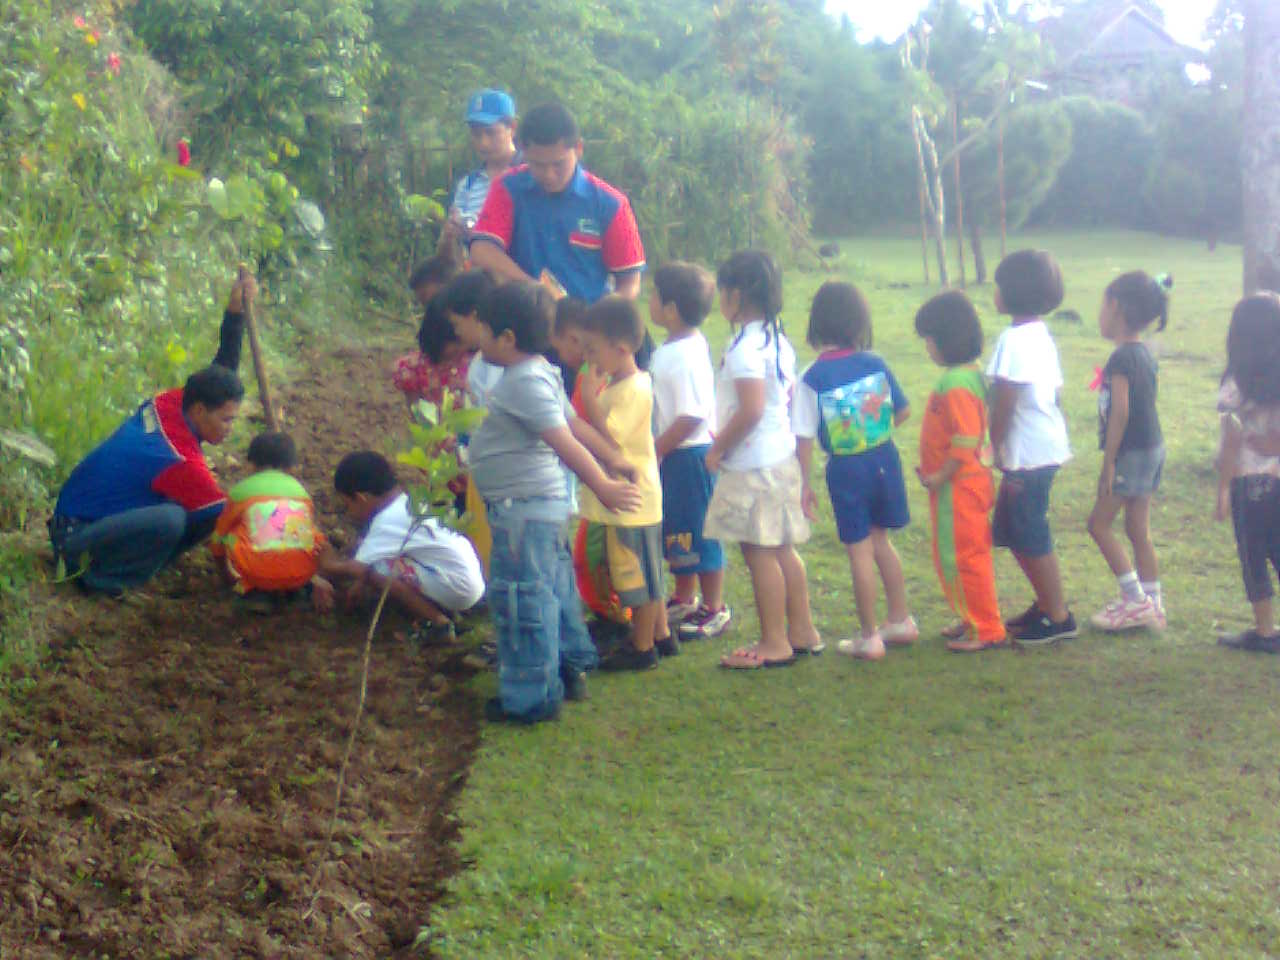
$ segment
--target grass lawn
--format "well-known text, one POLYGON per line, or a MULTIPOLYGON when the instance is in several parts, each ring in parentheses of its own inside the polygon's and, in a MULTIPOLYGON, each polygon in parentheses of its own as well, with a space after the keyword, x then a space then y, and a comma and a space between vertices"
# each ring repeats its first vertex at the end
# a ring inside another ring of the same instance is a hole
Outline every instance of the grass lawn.
MULTIPOLYGON (((489 728, 462 802, 464 871, 425 936, 447 957, 1047 957, 1256 956, 1280 952, 1280 822, 1276 690, 1280 661, 1215 648, 1215 628, 1248 623, 1230 529, 1212 522, 1216 390, 1230 309, 1239 295, 1240 250, 1135 234, 1079 233, 1017 238, 1055 251, 1067 278, 1067 303, 1085 322, 1053 325, 1066 372, 1065 400, 1076 458, 1059 476, 1052 515, 1070 602, 1082 620, 1113 597, 1115 583, 1085 531, 1100 462, 1091 379, 1109 352, 1095 328, 1101 291, 1123 269, 1171 270, 1176 280, 1171 327, 1154 341, 1161 357, 1160 407, 1170 459, 1152 517, 1170 620, 1168 632, 1110 636, 1090 632, 1060 649, 960 657, 946 653, 936 631, 950 619, 930 565, 926 498, 912 483, 913 524, 896 538, 924 642, 873 665, 835 656, 833 642, 856 628, 849 573, 828 509, 802 554, 808 565, 814 613, 830 652, 787 669, 733 674, 714 666, 724 648, 753 640, 756 624, 746 572, 735 555, 727 581, 736 627, 722 642, 697 645, 644 676, 592 677, 592 700, 567 706, 562 721, 530 730, 489 728)), ((872 303, 876 344, 904 384, 915 413, 898 437, 908 475, 914 470, 920 413, 937 373, 912 330, 914 311, 933 290, 922 285, 918 240, 846 240, 836 277, 857 281, 872 303)), ((810 296, 827 275, 794 273, 787 278, 786 324, 801 355, 810 296)), ((996 570, 1004 610, 1022 610, 1030 590, 1006 554, 996 570)), ((989 287, 973 290, 991 343, 1002 326, 989 287)), ((718 314, 707 330, 717 354, 727 332, 718 314)))

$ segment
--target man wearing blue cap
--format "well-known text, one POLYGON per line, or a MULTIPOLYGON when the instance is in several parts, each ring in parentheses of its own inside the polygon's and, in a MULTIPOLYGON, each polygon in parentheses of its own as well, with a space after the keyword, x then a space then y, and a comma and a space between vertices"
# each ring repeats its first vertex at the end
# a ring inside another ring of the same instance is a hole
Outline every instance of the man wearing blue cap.
POLYGON ((484 205, 491 182, 518 162, 519 154, 514 142, 516 110, 513 98, 502 90, 486 89, 473 94, 468 101, 464 117, 470 129, 471 145, 483 164, 457 181, 443 242, 468 242, 471 227, 475 224, 484 205))

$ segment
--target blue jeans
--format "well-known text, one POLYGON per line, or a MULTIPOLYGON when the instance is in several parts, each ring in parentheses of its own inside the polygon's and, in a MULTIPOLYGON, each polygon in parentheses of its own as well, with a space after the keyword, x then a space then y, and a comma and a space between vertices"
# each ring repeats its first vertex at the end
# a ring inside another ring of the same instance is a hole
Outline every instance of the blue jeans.
POLYGON ((113 593, 144 584, 182 553, 206 539, 213 531, 217 517, 216 513, 194 521, 182 507, 172 502, 131 510, 94 521, 79 521, 55 516, 50 522, 51 541, 55 556, 62 559, 68 572, 86 590, 113 593))
POLYGON ((492 535, 488 600, 498 645, 500 698, 505 713, 534 721, 554 714, 563 698, 562 671, 584 671, 596 667, 599 658, 583 621, 580 600, 576 590, 566 529, 569 510, 567 499, 534 499, 486 501, 487 516, 492 535))

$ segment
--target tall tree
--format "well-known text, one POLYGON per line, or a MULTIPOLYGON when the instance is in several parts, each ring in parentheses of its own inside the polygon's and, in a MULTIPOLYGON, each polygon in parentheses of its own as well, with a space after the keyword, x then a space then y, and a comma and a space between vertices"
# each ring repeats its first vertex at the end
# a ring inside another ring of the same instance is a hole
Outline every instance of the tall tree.
POLYGON ((1259 289, 1280 290, 1280 5, 1273 0, 1246 0, 1245 9, 1246 76, 1243 158, 1245 249, 1244 264, 1244 288, 1246 293, 1259 289))

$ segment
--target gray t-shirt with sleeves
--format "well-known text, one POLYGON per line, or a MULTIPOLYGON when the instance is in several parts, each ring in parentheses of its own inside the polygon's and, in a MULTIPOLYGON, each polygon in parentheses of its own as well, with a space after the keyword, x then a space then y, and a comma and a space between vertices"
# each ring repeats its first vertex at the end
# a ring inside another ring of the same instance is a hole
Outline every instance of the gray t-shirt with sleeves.
POLYGON ((565 471, 557 455, 540 437, 547 430, 565 426, 572 413, 558 370, 542 357, 536 356, 506 368, 488 396, 488 414, 471 439, 468 454, 472 476, 482 497, 488 500, 509 498, 522 499, 537 497, 564 498, 568 496, 565 471))

